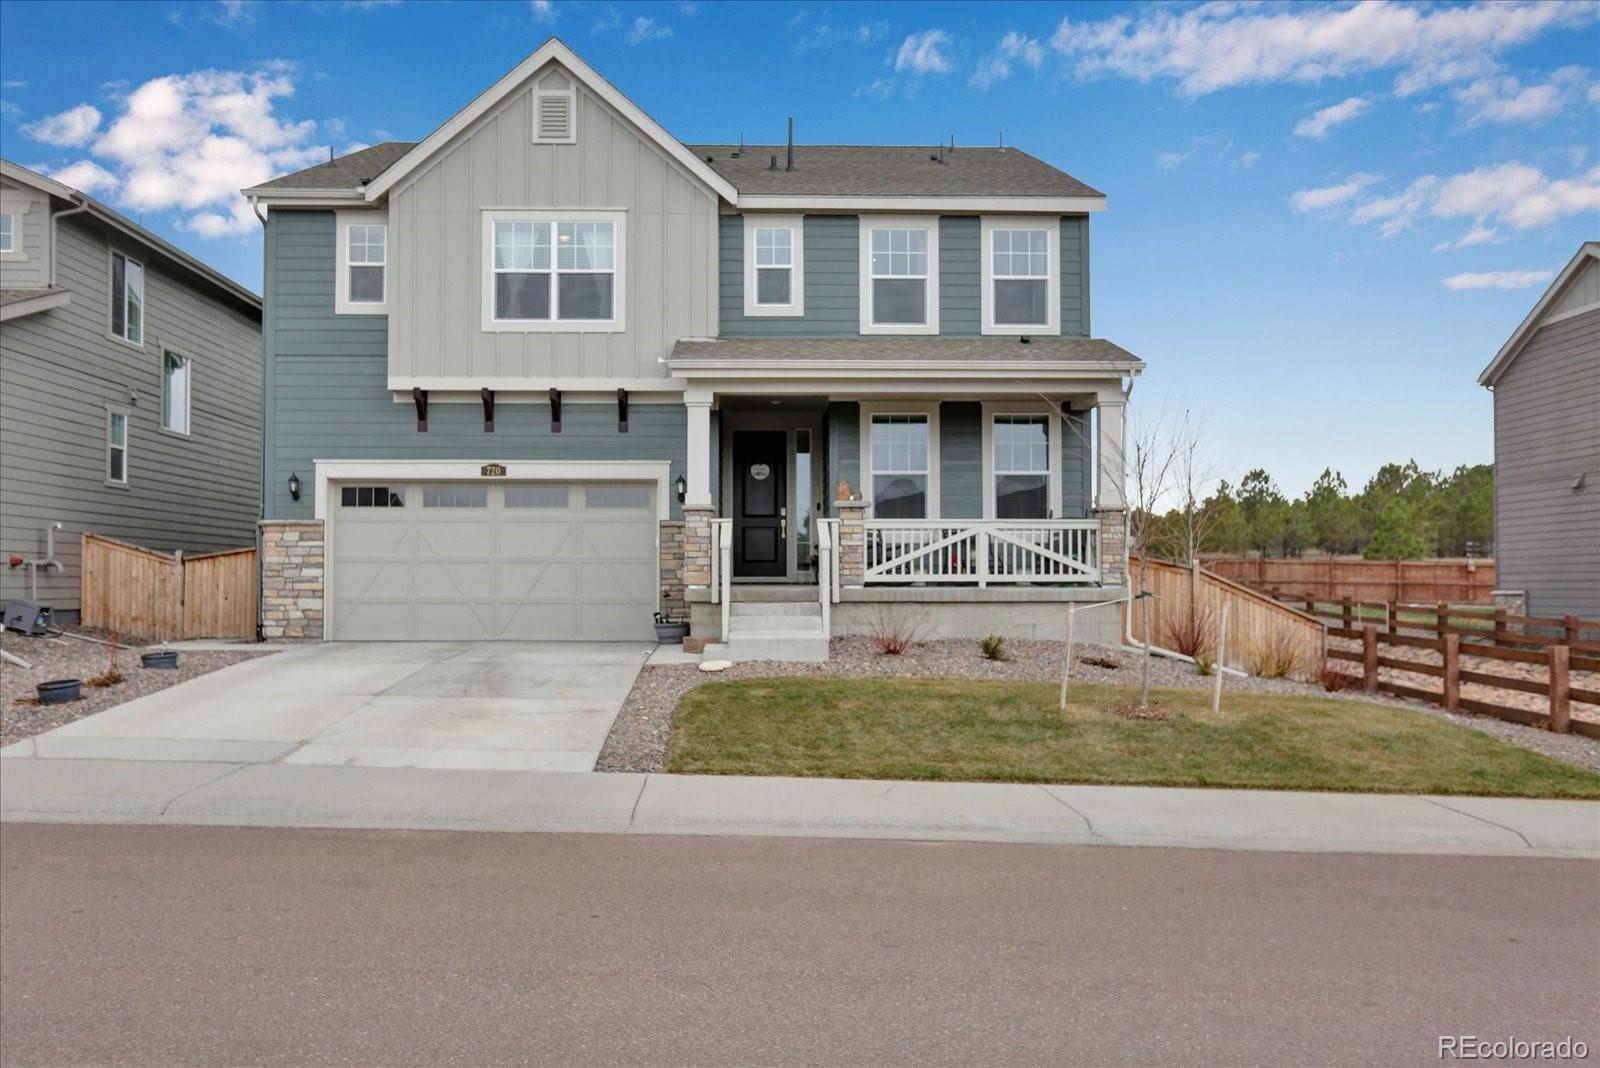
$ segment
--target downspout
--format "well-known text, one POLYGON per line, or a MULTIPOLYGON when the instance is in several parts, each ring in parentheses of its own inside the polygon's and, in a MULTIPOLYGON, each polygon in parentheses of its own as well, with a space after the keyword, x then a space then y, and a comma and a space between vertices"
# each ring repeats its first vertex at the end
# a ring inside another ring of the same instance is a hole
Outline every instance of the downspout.
POLYGON ((57 271, 56 267, 58 258, 57 221, 61 218, 88 211, 88 201, 79 194, 73 194, 74 207, 50 214, 50 259, 47 286, 52 289, 56 287, 57 271))

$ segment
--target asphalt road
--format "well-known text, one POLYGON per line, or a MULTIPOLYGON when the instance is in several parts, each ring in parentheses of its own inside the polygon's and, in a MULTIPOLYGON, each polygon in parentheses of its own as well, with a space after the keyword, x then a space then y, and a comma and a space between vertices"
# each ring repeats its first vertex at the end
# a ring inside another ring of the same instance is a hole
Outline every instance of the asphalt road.
POLYGON ((0 826, 0 1058, 8 1065, 80 1063, 401 1064, 752 1062, 1437 1064, 1438 1034, 1585 1039, 1594 1058, 1600 1044, 1600 863, 1575 860, 1274 854, 1090 847, 761 839, 25 825, 0 826))

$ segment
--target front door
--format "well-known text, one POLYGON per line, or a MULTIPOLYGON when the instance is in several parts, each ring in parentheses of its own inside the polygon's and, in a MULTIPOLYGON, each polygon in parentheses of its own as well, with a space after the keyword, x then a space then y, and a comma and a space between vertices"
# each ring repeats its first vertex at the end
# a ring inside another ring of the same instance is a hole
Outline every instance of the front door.
POLYGON ((781 431, 733 431, 732 436, 732 455, 734 462, 733 495, 734 577, 787 577, 787 432, 781 431))

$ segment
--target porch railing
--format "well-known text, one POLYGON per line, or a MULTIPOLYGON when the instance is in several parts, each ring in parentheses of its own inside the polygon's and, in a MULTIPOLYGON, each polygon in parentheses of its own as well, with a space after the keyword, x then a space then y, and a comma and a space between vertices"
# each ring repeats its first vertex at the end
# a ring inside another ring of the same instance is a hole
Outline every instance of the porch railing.
POLYGON ((865 576, 866 584, 971 583, 983 587, 994 584, 1099 584, 1101 576, 1100 563, 1099 520, 870 520, 866 521, 865 576))
POLYGON ((823 634, 831 634, 831 606, 838 598, 838 536, 839 520, 822 518, 816 521, 818 560, 817 571, 823 634))
POLYGON ((712 597, 721 607, 721 641, 727 641, 731 603, 732 553, 732 520, 723 518, 710 520, 712 597))

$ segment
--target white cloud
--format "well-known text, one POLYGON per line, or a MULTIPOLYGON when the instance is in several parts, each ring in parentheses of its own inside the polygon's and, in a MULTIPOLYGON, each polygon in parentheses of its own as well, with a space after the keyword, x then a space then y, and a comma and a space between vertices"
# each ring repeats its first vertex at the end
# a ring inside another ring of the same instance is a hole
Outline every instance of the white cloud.
POLYGON ((48 116, 22 128, 22 132, 35 140, 59 147, 76 147, 84 145, 95 136, 102 118, 101 111, 86 102, 54 116, 48 116))
POLYGON ((947 73, 953 68, 947 50, 952 43, 950 36, 942 29, 931 29, 909 34, 900 45, 894 63, 894 71, 899 72, 909 72, 913 74, 947 73))
POLYGON ((94 161, 85 159, 64 167, 50 171, 49 176, 71 187, 90 194, 114 191, 120 185, 117 177, 94 161))
POLYGON ((1176 151, 1168 151, 1159 154, 1156 159, 1156 164, 1159 169, 1166 170, 1171 170, 1191 157, 1196 150, 1192 149, 1180 152, 1176 151))
POLYGON ((809 9, 801 8, 786 22, 786 30, 793 39, 796 51, 805 52, 849 43, 858 46, 870 44, 882 38, 889 28, 886 20, 878 20, 863 22, 852 27, 841 27, 819 17, 809 9))
POLYGON ((596 16, 591 25, 591 33, 597 34, 618 29, 622 26, 622 15, 613 4, 607 3, 596 16))
POLYGON ((1381 70, 1396 70, 1400 95, 1491 73, 1498 54, 1532 40, 1551 28, 1588 25, 1600 14, 1600 6, 1586 0, 1480 0, 1467 6, 1447 7, 1382 0, 1353 4, 1251 5, 1222 0, 1190 8, 1150 6, 1097 21, 1061 21, 1051 45, 1068 60, 1077 76, 1087 78, 1113 76, 1174 82, 1182 95, 1196 96, 1235 86, 1287 82, 1315 83, 1328 78, 1381 70))
POLYGON ((0 99, 0 119, 7 121, 14 121, 21 118, 25 114, 19 106, 8 100, 0 99))
POLYGON ((1555 276, 1555 270, 1504 270, 1487 272, 1457 274, 1443 279, 1443 286, 1454 291, 1462 291, 1492 288, 1497 289, 1523 289, 1547 283, 1555 276))
POLYGON ((1351 216, 1351 222, 1358 224, 1380 222, 1380 233, 1385 238, 1391 238, 1411 227, 1418 214, 1422 212, 1439 183, 1439 179, 1431 174, 1416 179, 1400 193, 1372 200, 1358 207, 1351 216))
POLYGON ((895 88, 895 80, 888 78, 878 78, 872 82, 855 90, 852 96, 859 97, 866 96, 880 98, 886 98, 892 95, 895 88))
POLYGON ((1011 77, 1014 62, 1021 62, 1036 72, 1040 69, 1045 57, 1044 45, 1036 39, 1016 31, 1009 31, 1002 37, 995 50, 981 61, 969 81, 970 85, 981 90, 986 90, 996 82, 1011 77))
POLYGON ((645 16, 637 16, 634 21, 626 38, 628 44, 637 45, 650 41, 673 37, 674 30, 671 26, 658 23, 652 18, 645 16))
POLYGON ((869 44, 880 39, 887 33, 890 24, 885 20, 876 20, 862 23, 857 26, 852 36, 854 43, 861 45, 869 44))
POLYGON ((1313 212, 1323 210, 1346 203, 1367 187, 1378 181, 1377 176, 1363 173, 1356 173, 1331 186, 1306 189, 1295 192, 1291 197, 1291 205, 1299 212, 1313 212))
POLYGON ((540 23, 547 23, 552 22, 556 19, 557 14, 553 0, 529 0, 530 14, 534 21, 540 23))
POLYGON ((1339 103, 1321 109, 1298 123, 1293 131, 1296 136, 1322 140, 1336 126, 1355 119, 1370 109, 1370 101, 1362 97, 1352 96, 1339 103))
POLYGON ((1520 162, 1513 162, 1452 177, 1443 184, 1431 210, 1433 215, 1443 218, 1466 217, 1498 219, 1518 229, 1526 230, 1543 226, 1569 215, 1600 211, 1600 165, 1570 179, 1551 179, 1537 168, 1520 162))
POLYGON ((1235 169, 1247 169, 1254 166, 1261 158, 1261 153, 1256 151, 1248 151, 1239 155, 1233 160, 1232 165, 1235 169))
POLYGON ((1595 84, 1591 85, 1587 92, 1586 97, 1587 102, 1592 105, 1600 106, 1600 82, 1596 82, 1595 84))
POLYGON ((1547 82, 1524 86, 1519 79, 1510 75, 1480 78, 1454 91, 1453 95, 1469 125, 1488 123, 1536 123, 1544 121, 1561 112, 1569 99, 1577 95, 1587 74, 1583 67, 1567 66, 1554 71, 1547 82))
POLYGON ((234 26, 255 23, 254 0, 218 0, 217 7, 212 16, 213 21, 224 26, 234 26))
POLYGON ((1480 245, 1499 243, 1500 238, 1498 230, 1485 224, 1480 220, 1473 223, 1470 229, 1457 239, 1439 243, 1434 246, 1435 253, 1473 247, 1480 245))

